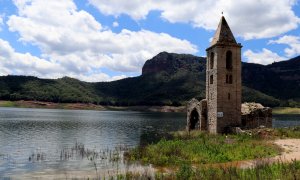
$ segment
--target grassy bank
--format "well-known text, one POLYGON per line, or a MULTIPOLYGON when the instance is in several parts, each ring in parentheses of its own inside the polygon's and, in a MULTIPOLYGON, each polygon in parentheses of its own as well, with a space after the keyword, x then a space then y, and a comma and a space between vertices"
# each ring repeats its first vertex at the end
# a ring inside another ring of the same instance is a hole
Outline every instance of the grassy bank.
POLYGON ((273 164, 269 164, 268 162, 261 164, 254 168, 242 169, 237 168, 233 167, 225 168, 198 168, 194 169, 189 165, 182 165, 176 173, 168 175, 170 177, 166 177, 160 176, 164 179, 172 178, 173 179, 231 179, 288 179, 298 179, 300 176, 300 161, 294 161, 291 163, 286 163, 278 162, 273 164))
POLYGON ((273 109, 273 114, 300 114, 300 108, 284 107, 277 107, 273 109))
MULTIPOLYGON (((157 143, 133 149, 127 155, 128 159, 132 161, 138 161, 143 163, 156 165, 160 170, 155 175, 156 179, 297 179, 300 175, 300 161, 294 161, 291 163, 284 163, 281 161, 274 162, 265 158, 278 155, 282 150, 278 147, 274 145, 271 141, 280 138, 300 138, 300 127, 294 127, 292 128, 264 129, 256 129, 247 131, 242 135, 211 135, 195 131, 189 134, 185 132, 179 132, 173 133, 171 137, 162 139, 157 143), (233 163, 227 163, 232 161, 236 162, 249 159, 256 159, 256 163, 254 168, 241 169, 233 163), (165 168, 174 170, 164 172, 165 168)), ((146 175, 140 175, 128 174, 124 177, 146 177, 146 175)))
POLYGON ((0 101, 0 107, 16 107, 16 103, 12 101, 0 101))
MULTIPOLYGON (((299 139, 300 137, 300 126, 296 126, 298 127, 282 128, 270 129, 268 130, 268 134, 267 136, 271 138, 292 138, 299 139)), ((267 134, 266 132, 265 134, 267 134)))
MULTIPOLYGON (((281 179, 294 180, 299 179, 300 175, 300 161, 295 161, 295 160, 290 163, 283 163, 282 161, 278 161, 274 163, 266 162, 257 162, 260 164, 253 168, 243 169, 232 167, 203 167, 196 167, 189 164, 182 164, 176 171, 162 172, 150 172, 146 170, 142 172, 127 172, 123 174, 112 175, 95 177, 90 179, 115 179, 119 180, 146 179, 169 180, 262 180, 269 179, 267 180, 276 179, 281 179)), ((81 179, 75 177, 73 179, 81 179)))
POLYGON ((109 106, 97 105, 89 103, 55 103, 51 102, 29 101, 1 101, 0 99, 0 107, 6 107, 27 108, 33 108, 54 109, 60 109, 81 110, 88 110, 109 111, 137 111, 156 112, 185 112, 185 106, 173 107, 175 106, 109 106))
POLYGON ((173 133, 171 136, 161 139, 158 143, 136 148, 130 151, 127 156, 132 161, 139 161, 146 164, 151 164, 164 167, 167 166, 177 166, 183 164, 195 164, 199 165, 217 163, 221 163, 251 159, 256 159, 275 156, 280 153, 281 149, 280 149, 270 141, 279 138, 300 138, 300 127, 295 127, 291 128, 263 129, 257 129, 246 131, 245 134, 237 135, 211 135, 204 132, 193 131, 189 134, 185 131, 173 133))
POLYGON ((193 132, 189 135, 185 132, 181 132, 179 133, 175 133, 171 139, 161 139, 158 143, 149 145, 145 147, 140 147, 133 150, 128 154, 129 159, 133 161, 140 161, 147 164, 153 164, 157 166, 177 166, 181 164, 203 164, 220 163, 250 159, 269 157, 277 155, 280 151, 278 147, 267 141, 263 141, 256 136, 255 137, 246 135, 211 135, 199 132, 193 132))
MULTIPOLYGON (((244 169, 234 168, 236 167, 212 168, 201 167, 195 168, 188 164, 181 165, 178 171, 170 173, 155 173, 155 179, 162 180, 199 180, 197 179, 206 180, 229 180, 240 179, 244 180, 275 179, 298 179, 300 176, 300 161, 294 161, 291 163, 283 163, 279 161, 276 163, 270 164, 267 162, 259 165, 254 168, 244 169)), ((153 177, 146 174, 136 174, 128 173, 125 175, 121 175, 117 178, 122 179, 150 179, 153 177)))

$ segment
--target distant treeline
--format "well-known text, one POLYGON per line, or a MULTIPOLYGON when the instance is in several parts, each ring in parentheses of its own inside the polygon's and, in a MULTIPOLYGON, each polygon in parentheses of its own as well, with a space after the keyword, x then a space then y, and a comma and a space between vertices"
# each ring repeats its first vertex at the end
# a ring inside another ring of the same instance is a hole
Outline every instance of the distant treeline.
MULTIPOLYGON (((4 76, 0 77, 0 99, 13 101, 20 100, 31 100, 60 103, 90 103, 102 105, 123 106, 150 105, 168 105, 177 106, 184 105, 189 100, 194 97, 198 99, 205 98, 205 58, 181 54, 172 54, 163 52, 146 62, 143 68, 143 73, 141 76, 110 82, 89 83, 66 77, 54 80, 50 79, 41 79, 29 76, 4 76)), ((266 66, 254 64, 243 63, 243 101, 252 102, 259 102, 266 106, 300 106, 300 58, 298 57, 291 60, 266 66)))

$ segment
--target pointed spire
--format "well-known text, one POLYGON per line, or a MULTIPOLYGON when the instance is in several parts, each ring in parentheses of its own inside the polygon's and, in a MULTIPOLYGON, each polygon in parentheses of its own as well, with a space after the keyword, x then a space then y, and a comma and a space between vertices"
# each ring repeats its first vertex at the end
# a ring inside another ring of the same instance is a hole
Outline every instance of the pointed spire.
POLYGON ((215 34, 211 43, 211 47, 212 46, 218 43, 224 43, 237 44, 237 43, 233 35, 227 22, 224 17, 225 16, 222 16, 219 24, 215 34))

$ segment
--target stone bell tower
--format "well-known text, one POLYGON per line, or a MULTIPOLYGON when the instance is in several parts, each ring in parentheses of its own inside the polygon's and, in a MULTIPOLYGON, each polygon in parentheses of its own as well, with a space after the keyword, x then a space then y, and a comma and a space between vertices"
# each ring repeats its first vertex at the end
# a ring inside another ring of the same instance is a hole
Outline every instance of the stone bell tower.
POLYGON ((241 126, 241 49, 242 47, 240 43, 237 43, 223 15, 209 48, 206 49, 207 53, 206 80, 206 89, 207 111, 207 128, 210 133, 221 133, 225 132, 227 127, 241 126))

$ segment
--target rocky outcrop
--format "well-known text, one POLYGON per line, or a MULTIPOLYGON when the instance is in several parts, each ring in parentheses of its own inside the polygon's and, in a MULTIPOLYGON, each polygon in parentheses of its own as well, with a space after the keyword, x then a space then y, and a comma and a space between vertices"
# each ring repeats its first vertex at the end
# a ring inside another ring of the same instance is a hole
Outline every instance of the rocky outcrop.
POLYGON ((265 107, 258 103, 243 103, 242 106, 241 110, 242 116, 241 115, 242 123, 242 128, 245 129, 250 129, 264 126, 265 127, 272 127, 272 109, 268 107, 265 107))
POLYGON ((151 59, 146 61, 143 67, 142 71, 142 75, 153 74, 164 72, 168 73, 169 74, 173 74, 177 72, 182 70, 196 72, 194 73, 200 72, 204 72, 205 70, 205 62, 206 58, 185 54, 178 54, 172 53, 162 52, 157 55, 151 59))

